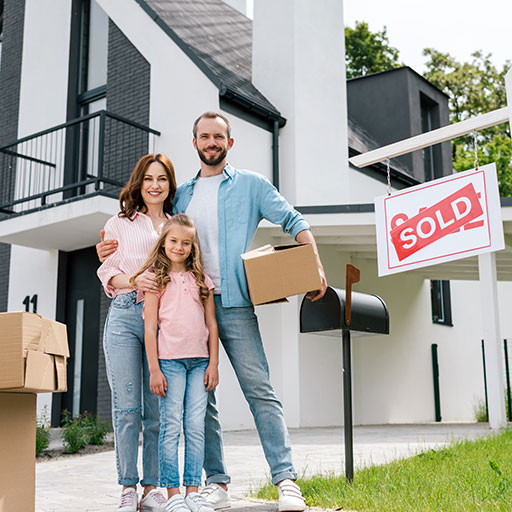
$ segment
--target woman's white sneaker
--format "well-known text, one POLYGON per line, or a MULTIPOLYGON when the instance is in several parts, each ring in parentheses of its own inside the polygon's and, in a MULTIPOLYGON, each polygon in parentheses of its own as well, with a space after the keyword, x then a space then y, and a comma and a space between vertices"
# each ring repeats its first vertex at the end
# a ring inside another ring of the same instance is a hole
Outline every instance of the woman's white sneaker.
POLYGON ((297 484, 293 481, 289 479, 285 479, 278 484, 278 492, 279 496, 278 507, 279 512, 286 512, 295 511, 299 512, 305 510, 306 506, 305 501, 297 484))
POLYGON ((200 491, 200 494, 205 501, 215 510, 227 508, 231 507, 231 503, 229 491, 224 490, 222 487, 215 483, 211 483, 205 487, 200 491))
POLYGON ((119 505, 116 512, 137 512, 138 508, 138 498, 136 490, 130 487, 122 491, 119 505))
POLYGON ((165 512, 165 508, 167 500, 159 490, 153 489, 147 493, 147 495, 142 498, 140 502, 140 512, 165 512))

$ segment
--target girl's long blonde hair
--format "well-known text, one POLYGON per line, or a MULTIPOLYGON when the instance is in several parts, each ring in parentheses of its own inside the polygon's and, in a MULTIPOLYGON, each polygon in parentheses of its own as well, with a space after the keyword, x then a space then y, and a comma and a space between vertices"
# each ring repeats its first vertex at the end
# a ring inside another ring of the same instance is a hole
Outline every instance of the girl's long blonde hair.
POLYGON ((163 290, 171 278, 169 274, 171 270, 172 263, 167 256, 165 252, 165 240, 171 229, 175 226, 182 226, 193 230, 192 245, 191 251, 185 262, 186 270, 191 272, 194 276, 199 289, 200 300, 203 304, 211 293, 206 285, 199 240, 195 225, 191 218, 183 214, 177 214, 167 221, 163 228, 159 238, 142 268, 134 275, 130 279, 130 284, 135 288, 135 279, 150 268, 156 274, 156 283, 159 289, 163 290))

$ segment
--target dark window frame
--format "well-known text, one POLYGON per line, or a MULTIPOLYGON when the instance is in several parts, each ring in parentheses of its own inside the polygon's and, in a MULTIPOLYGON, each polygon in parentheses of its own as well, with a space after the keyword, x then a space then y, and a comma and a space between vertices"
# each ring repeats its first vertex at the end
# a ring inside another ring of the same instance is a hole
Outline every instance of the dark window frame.
POLYGON ((450 285, 450 281, 446 280, 431 280, 431 299, 432 319, 433 323, 448 326, 453 326, 452 317, 450 285))
MULTIPOLYGON (((436 129, 440 127, 440 108, 438 103, 420 91, 420 108, 421 130, 424 133, 436 129)), ((428 181, 436 179, 444 175, 441 146, 439 143, 435 145, 426 147, 422 151, 424 166, 424 180, 428 181), (429 169, 427 169, 427 160, 429 163, 429 169)))

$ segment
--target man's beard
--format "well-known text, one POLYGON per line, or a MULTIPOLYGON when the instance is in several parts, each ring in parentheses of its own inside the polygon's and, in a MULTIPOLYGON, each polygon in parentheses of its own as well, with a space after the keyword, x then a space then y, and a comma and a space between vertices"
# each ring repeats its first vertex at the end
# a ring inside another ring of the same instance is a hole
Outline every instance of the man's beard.
MULTIPOLYGON (((207 156, 203 151, 198 148, 197 150, 200 160, 205 164, 209 166, 215 166, 222 162, 226 158, 227 154, 227 149, 222 149, 220 151, 217 155, 207 156)), ((216 146, 215 148, 209 147, 208 149, 221 149, 216 146)))

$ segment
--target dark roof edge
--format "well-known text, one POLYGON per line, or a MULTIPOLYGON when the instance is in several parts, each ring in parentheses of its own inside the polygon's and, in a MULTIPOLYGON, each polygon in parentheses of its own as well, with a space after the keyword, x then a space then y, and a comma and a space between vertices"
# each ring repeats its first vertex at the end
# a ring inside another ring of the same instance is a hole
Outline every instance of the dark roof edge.
POLYGON ((257 103, 237 91, 222 85, 219 90, 219 96, 230 102, 234 103, 244 109, 267 121, 278 121, 279 126, 281 129, 285 125, 287 120, 284 118, 277 112, 272 111, 257 103))
POLYGON ((147 4, 145 0, 136 0, 141 7, 149 16, 178 46, 198 67, 216 87, 220 89, 222 85, 220 80, 211 70, 202 59, 200 59, 196 52, 177 35, 175 31, 171 29, 159 15, 147 4))
POLYGON ((382 71, 359 76, 358 77, 348 78, 347 81, 354 81, 370 77, 392 72, 395 72, 399 70, 403 70, 408 69, 432 87, 448 98, 449 98, 449 95, 443 91, 411 67, 407 65, 403 65, 395 68, 391 68, 387 70, 382 71))
POLYGON ((375 208, 373 203, 361 203, 357 204, 326 205, 310 206, 295 206, 296 210, 303 214, 322 214, 345 213, 363 213, 374 212, 375 208))
MULTIPOLYGON (((412 186, 417 185, 422 183, 421 181, 407 173, 397 168, 390 164, 390 175, 398 181, 408 186, 412 186)), ((379 162, 368 166, 380 173, 387 173, 387 167, 383 162, 379 162)), ((362 153, 350 147, 349 148, 349 157, 353 157, 362 153)), ((353 166, 357 171, 364 172, 360 168, 353 166)))
POLYGON ((279 127, 283 127, 286 123, 286 119, 282 117, 279 113, 268 109, 263 106, 258 104, 239 92, 228 88, 224 85, 220 79, 198 55, 195 50, 181 39, 174 30, 170 28, 162 18, 149 6, 145 0, 136 0, 141 7, 149 16, 178 46, 219 90, 219 95, 225 99, 234 103, 242 108, 267 121, 271 120, 279 122, 279 127))

